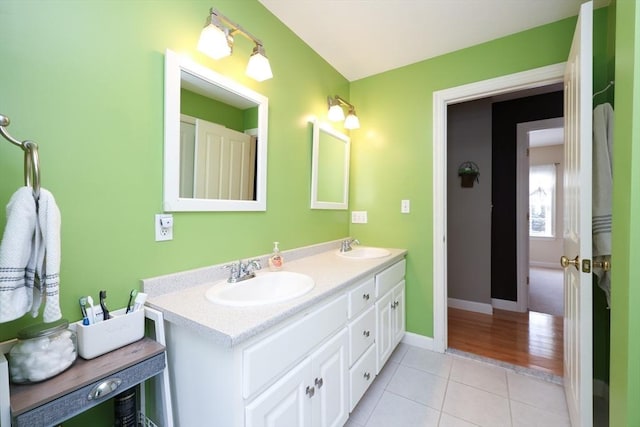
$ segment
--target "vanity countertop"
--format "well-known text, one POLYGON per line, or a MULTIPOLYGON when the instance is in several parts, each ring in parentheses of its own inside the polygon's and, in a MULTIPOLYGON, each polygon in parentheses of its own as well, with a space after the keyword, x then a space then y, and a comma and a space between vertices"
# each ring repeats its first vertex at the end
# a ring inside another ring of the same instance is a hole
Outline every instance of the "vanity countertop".
MULTIPOLYGON (((221 265, 149 279, 142 279, 144 293, 148 293, 147 305, 163 312, 165 320, 178 325, 189 328, 198 334, 226 347, 231 347, 239 344, 298 313, 313 306, 366 277, 381 271, 403 258, 407 250, 387 248, 392 253, 384 258, 362 259, 347 259, 337 255, 339 243, 331 243, 294 251, 284 251, 285 264, 283 270, 309 275, 315 282, 315 287, 308 293, 300 297, 284 302, 250 307, 234 307, 216 304, 205 299, 205 293, 213 284, 225 279, 229 273, 221 265)), ((266 256, 260 258, 263 266, 267 265, 266 256)))

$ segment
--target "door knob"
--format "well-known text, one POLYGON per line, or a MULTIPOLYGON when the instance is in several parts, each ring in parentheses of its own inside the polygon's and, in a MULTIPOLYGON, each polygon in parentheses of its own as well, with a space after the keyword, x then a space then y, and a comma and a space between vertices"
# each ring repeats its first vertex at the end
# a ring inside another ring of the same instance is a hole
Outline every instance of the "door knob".
POLYGON ((579 270, 580 266, 580 264, 579 255, 575 255, 577 256, 572 260, 563 255, 560 259, 560 263, 563 268, 566 268, 572 265, 577 269, 575 270, 579 270))

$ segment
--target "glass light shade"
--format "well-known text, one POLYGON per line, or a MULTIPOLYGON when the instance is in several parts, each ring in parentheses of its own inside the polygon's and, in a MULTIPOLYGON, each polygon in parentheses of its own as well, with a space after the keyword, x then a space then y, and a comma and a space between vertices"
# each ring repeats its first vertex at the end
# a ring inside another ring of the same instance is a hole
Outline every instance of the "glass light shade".
POLYGON ((356 116, 354 112, 350 112, 347 116, 345 120, 344 125, 345 129, 358 129, 360 126, 358 117, 356 116))
POLYGON ((214 59, 219 59, 231 55, 231 49, 225 31, 211 23, 203 28, 199 40, 197 48, 200 51, 214 59))
POLYGON ((329 108, 328 113, 328 119, 332 121, 341 121, 345 119, 344 112, 341 106, 337 104, 334 104, 329 108))
POLYGON ((259 82, 272 78, 273 76, 268 58, 264 54, 264 49, 260 48, 256 46, 253 51, 248 63, 246 71, 246 75, 254 79, 259 82))

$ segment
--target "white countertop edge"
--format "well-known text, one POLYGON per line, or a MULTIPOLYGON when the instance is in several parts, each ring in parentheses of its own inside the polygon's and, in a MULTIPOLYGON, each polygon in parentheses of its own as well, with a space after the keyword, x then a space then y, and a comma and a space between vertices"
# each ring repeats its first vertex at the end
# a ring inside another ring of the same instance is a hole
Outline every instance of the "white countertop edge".
POLYGON ((143 290, 149 294, 147 305, 163 312, 165 320, 179 326, 188 328, 199 335, 224 347, 232 347, 240 344, 299 313, 311 308, 370 275, 380 272, 405 257, 407 250, 388 248, 392 254, 383 258, 360 260, 330 258, 337 250, 335 241, 329 245, 325 244, 319 245, 324 251, 307 251, 307 257, 290 257, 288 263, 285 252, 285 269, 289 266, 292 270, 318 277, 318 258, 321 265, 331 261, 344 270, 351 270, 346 273, 338 272, 340 279, 331 284, 321 278, 322 285, 308 294, 290 301, 257 307, 249 307, 238 309, 217 305, 205 300, 204 293, 213 282, 226 278, 227 270, 221 278, 214 274, 222 267, 214 266, 181 273, 143 280, 143 290), (308 259, 317 271, 305 271, 305 262, 308 259), (157 283, 165 292, 153 292, 152 289, 157 283), (197 279, 198 283, 184 281, 189 279, 197 279), (212 317, 212 313, 220 314, 212 317))

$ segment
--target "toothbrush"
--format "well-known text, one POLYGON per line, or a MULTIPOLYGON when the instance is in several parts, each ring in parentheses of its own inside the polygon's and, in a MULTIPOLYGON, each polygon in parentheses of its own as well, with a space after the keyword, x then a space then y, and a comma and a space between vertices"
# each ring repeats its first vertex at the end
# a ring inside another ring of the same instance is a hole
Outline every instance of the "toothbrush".
POLYGON ((83 320, 82 324, 86 326, 90 324, 89 318, 88 318, 86 306, 87 304, 87 298, 82 296, 79 300, 79 302, 83 318, 83 320))
POLYGON ((136 296, 138 292, 136 289, 134 289, 130 292, 130 296, 128 301, 127 308, 125 314, 127 314, 132 311, 133 305, 132 305, 136 296))
POLYGON ((139 292, 141 293, 137 293, 137 295, 135 298, 135 304, 133 310, 134 311, 136 311, 143 307, 145 302, 146 302, 147 294, 145 293, 139 292))
POLYGON ((96 322, 95 312, 94 307, 94 302, 91 296, 87 296, 87 301, 89 305, 89 306, 87 310, 89 312, 90 310, 90 315, 89 320, 90 324, 95 324, 96 322))
POLYGON ((101 290, 99 293, 100 303, 101 309, 102 307, 103 316, 103 320, 107 320, 111 318, 111 317, 108 310, 106 306, 105 299, 107 298, 106 291, 107 290, 101 290))

